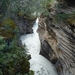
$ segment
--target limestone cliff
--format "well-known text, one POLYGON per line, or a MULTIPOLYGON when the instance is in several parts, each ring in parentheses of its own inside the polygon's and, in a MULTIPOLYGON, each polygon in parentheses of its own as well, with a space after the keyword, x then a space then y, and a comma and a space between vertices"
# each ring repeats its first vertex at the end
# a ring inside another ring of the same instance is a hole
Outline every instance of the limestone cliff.
POLYGON ((72 17, 68 17, 68 16, 64 14, 68 14, 72 16, 72 14, 75 10, 74 11, 75 7, 63 6, 62 4, 61 8, 58 8, 56 7, 48 9, 50 10, 50 12, 49 16, 45 17, 40 17, 39 22, 39 26, 38 31, 41 43, 41 47, 40 54, 42 54, 44 56, 54 64, 56 68, 59 75, 75 75, 75 22, 73 16, 71 20, 70 18, 72 17))

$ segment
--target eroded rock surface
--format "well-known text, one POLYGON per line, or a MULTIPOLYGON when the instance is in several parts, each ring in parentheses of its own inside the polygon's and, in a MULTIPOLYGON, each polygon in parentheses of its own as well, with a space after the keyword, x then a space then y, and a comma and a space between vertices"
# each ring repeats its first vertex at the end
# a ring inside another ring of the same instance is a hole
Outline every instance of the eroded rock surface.
POLYGON ((65 13, 68 12, 66 13, 72 13, 74 10, 74 8, 66 7, 64 8, 62 8, 62 11, 60 8, 59 12, 56 11, 59 9, 51 9, 50 14, 47 18, 41 17, 40 16, 39 22, 39 26, 38 31, 41 43, 41 47, 40 54, 42 54, 44 56, 53 63, 56 67, 57 71, 59 75, 75 75, 75 25, 73 25, 63 21, 57 22, 55 18, 56 14, 56 13, 63 13, 61 12, 65 13), (69 9, 69 12, 68 11, 69 9))

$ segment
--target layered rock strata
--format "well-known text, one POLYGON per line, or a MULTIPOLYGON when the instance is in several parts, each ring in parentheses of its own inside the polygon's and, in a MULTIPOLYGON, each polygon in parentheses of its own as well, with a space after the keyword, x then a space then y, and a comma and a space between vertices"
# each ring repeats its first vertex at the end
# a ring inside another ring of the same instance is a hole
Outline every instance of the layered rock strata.
POLYGON ((74 10, 74 8, 65 6, 65 7, 61 9, 55 9, 57 8, 52 9, 51 7, 50 14, 48 17, 44 18, 45 17, 40 17, 39 22, 39 26, 38 30, 39 36, 41 43, 41 47, 40 54, 42 54, 44 56, 54 64, 56 68, 59 75, 75 75, 75 27, 74 23, 72 24, 66 22, 68 21, 64 22, 63 20, 59 22, 57 22, 55 17, 57 13, 66 13, 66 11, 68 15, 69 14, 73 12, 74 10))

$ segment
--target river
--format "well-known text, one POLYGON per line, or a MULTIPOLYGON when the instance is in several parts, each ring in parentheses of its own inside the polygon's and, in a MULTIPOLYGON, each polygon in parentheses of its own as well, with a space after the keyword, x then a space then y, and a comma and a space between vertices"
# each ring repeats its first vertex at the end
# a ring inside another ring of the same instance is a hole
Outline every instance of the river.
POLYGON ((52 65, 54 64, 49 63, 51 62, 46 59, 46 58, 39 54, 40 50, 40 45, 41 47, 39 37, 37 32, 38 24, 38 19, 37 19, 33 27, 33 33, 32 34, 28 34, 21 36, 21 40, 23 45, 25 44, 28 50, 28 54, 32 55, 31 56, 31 59, 29 60, 30 64, 30 69, 34 71, 35 75, 58 75, 54 66, 52 65))

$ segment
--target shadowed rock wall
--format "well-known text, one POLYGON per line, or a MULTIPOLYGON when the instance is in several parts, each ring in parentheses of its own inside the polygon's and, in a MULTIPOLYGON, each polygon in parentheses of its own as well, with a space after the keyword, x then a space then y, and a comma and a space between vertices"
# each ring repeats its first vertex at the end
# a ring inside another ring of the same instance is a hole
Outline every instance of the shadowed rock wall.
POLYGON ((57 0, 58 2, 66 5, 75 6, 75 1, 73 0, 57 0))

